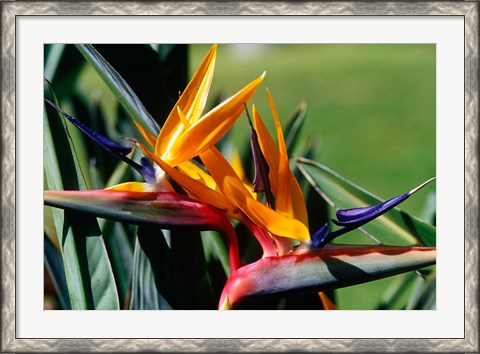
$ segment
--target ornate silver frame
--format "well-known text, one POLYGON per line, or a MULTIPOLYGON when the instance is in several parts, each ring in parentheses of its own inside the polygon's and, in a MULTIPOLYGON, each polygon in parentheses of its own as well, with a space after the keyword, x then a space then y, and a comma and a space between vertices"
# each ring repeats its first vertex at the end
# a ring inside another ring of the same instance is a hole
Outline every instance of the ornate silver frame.
POLYGON ((2 174, 1 194, 2 202, 1 250, 2 288, 2 352, 87 351, 207 351, 222 351, 226 352, 245 351, 288 351, 341 352, 345 351, 479 352, 478 333, 478 169, 478 24, 479 3, 475 2, 328 2, 275 2, 269 3, 247 2, 160 2, 156 3, 48 2, 1 2, 2 30, 2 174), (269 339, 63 339, 17 339, 15 333, 15 165, 15 16, 44 15, 236 15, 451 15, 464 16, 465 23, 465 223, 465 335, 463 339, 269 339))

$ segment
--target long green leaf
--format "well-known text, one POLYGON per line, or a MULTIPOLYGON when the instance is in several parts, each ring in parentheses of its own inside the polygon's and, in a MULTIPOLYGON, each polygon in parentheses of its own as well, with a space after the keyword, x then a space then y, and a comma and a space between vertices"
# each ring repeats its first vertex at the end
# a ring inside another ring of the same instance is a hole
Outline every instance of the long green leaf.
POLYGON ((156 136, 159 133, 160 129, 158 125, 145 108, 140 100, 127 83, 119 74, 100 54, 92 45, 84 44, 78 44, 76 46, 86 59, 95 69, 98 74, 107 85, 131 117, 137 121, 149 131, 156 136))
POLYGON ((413 293, 407 306, 407 309, 418 310, 434 310, 436 307, 436 271, 432 271, 425 279, 417 279, 418 283, 417 291, 413 293))
MULTIPOLYGON (((132 310, 169 310, 173 309, 172 307, 162 294, 157 286, 155 272, 150 259, 142 248, 137 237, 135 244, 135 247, 133 261, 133 269, 132 286, 131 299, 129 308, 132 310)), ((157 243, 163 241, 163 235, 158 235, 150 241, 157 243)), ((153 252, 160 252, 161 247, 154 247, 149 250, 153 252)), ((161 262, 163 259, 157 259, 156 262, 161 262)), ((160 269, 156 269, 157 273, 160 269)))
POLYGON ((51 81, 53 80, 59 63, 65 49, 65 44, 56 44, 54 45, 50 45, 48 55, 45 61, 44 72, 44 76, 51 81))
MULTIPOLYGON (((328 203, 337 210, 361 207, 378 204, 383 201, 381 199, 354 184, 338 174, 317 162, 302 158, 298 158, 297 163, 298 167, 309 181, 328 203)), ((381 240, 383 243, 395 245, 412 245, 421 244, 429 246, 435 246, 436 242, 436 231, 435 227, 396 208, 394 208, 377 219, 362 226, 365 231, 381 240)))
POLYGON ((63 309, 71 309, 70 299, 68 293, 63 263, 61 256, 50 239, 46 236, 44 236, 44 259, 45 265, 49 273, 53 283, 61 305, 63 309))
POLYGON ((252 297, 273 295, 277 296, 291 292, 306 291, 323 291, 362 283, 429 266, 436 262, 436 249, 423 247, 372 246, 328 245, 321 250, 300 255, 293 255, 281 257, 267 257, 239 269, 230 276, 220 303, 225 308, 235 308, 242 302, 252 297))
POLYGON ((69 101, 72 94, 78 89, 78 85, 75 84, 79 78, 80 75, 85 64, 84 58, 79 54, 77 49, 71 44, 45 44, 44 49, 46 56, 44 66, 44 77, 52 83, 56 90, 59 101, 65 103, 69 101))
POLYGON ((404 276, 397 277, 389 284, 379 301, 377 308, 382 310, 387 309, 405 308, 406 303, 408 302, 408 298, 412 291, 412 288, 417 281, 421 279, 419 275, 414 272, 410 272, 403 275, 404 276))
POLYGON ((425 199, 424 205, 420 214, 421 219, 426 221, 432 224, 433 225, 435 225, 436 221, 436 196, 434 192, 430 192, 426 198, 425 199))
MULTIPOLYGON (((100 235, 98 224, 95 218, 61 210, 55 208, 52 213, 64 264, 65 274, 72 309, 119 309, 118 297, 112 272, 103 241, 102 237, 89 237, 100 235)), ((65 129, 65 124, 62 118, 56 112, 46 107, 44 117, 44 167, 47 185, 49 189, 61 190, 65 188, 85 188, 85 182, 80 170, 79 165, 65 129)), ((53 92, 47 82, 46 89, 47 94, 58 103, 53 92)))
POLYGON ((213 260, 218 260, 225 274, 229 274, 230 270, 228 259, 228 251, 221 237, 221 235, 214 231, 202 231, 201 235, 205 256, 206 262, 213 262, 213 260))
POLYGON ((133 258, 133 252, 128 235, 124 226, 120 223, 109 220, 101 219, 99 221, 110 261, 111 262, 117 286, 120 302, 120 303, 124 304, 128 296, 128 292, 130 288, 132 278, 133 258))
POLYGON ((288 155, 291 156, 297 146, 297 144, 299 141, 300 133, 301 129, 304 124, 307 113, 307 105, 305 101, 302 101, 299 105, 295 112, 287 123, 284 130, 285 132, 285 142, 287 149, 288 155))

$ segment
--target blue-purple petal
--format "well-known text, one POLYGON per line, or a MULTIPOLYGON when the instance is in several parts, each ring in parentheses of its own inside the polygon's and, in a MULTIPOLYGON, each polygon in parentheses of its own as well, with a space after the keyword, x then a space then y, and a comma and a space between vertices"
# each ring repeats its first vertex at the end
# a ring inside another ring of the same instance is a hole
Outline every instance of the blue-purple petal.
POLYGON ((328 227, 326 223, 325 225, 320 228, 312 235, 311 236, 311 246, 316 249, 318 249, 322 247, 329 241, 329 237, 328 237, 330 232, 328 227))
POLYGON ((116 143, 96 132, 75 118, 69 115, 49 100, 45 99, 46 102, 48 103, 60 113, 68 120, 86 135, 100 145, 106 149, 124 155, 126 155, 131 152, 132 148, 128 146, 123 146, 116 143))
POLYGON ((368 222, 390 210, 407 199, 411 194, 409 193, 405 193, 398 196, 379 204, 373 206, 343 210, 340 210, 336 212, 337 220, 333 220, 334 223, 341 226, 347 226, 357 224, 363 224, 368 222))
POLYGON ((69 115, 56 105, 47 99, 44 100, 49 104, 86 135, 101 146, 105 150, 126 163, 137 171, 144 179, 148 183, 156 183, 155 172, 150 162, 146 159, 141 161, 141 165, 130 159, 127 154, 131 152, 133 148, 126 146, 122 146, 99 134, 75 118, 69 115))
POLYGON ((142 157, 140 161, 141 163, 141 171, 139 171, 146 182, 152 184, 156 183, 155 172, 155 170, 152 163, 148 158, 142 157))
POLYGON ((337 211, 336 215, 338 220, 332 220, 336 225, 352 228, 358 227, 380 216, 401 203, 435 179, 435 176, 410 191, 402 194, 379 204, 372 206, 337 211))

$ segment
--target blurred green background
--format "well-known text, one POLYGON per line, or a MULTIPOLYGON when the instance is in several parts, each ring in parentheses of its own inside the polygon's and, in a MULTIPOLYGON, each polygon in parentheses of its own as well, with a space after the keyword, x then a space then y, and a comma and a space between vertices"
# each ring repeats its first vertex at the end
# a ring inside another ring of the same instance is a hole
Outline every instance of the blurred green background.
MULTIPOLYGON (((305 145, 310 138, 316 143, 312 158, 334 170, 346 178, 383 199, 387 199, 411 189, 436 174, 435 153, 435 87, 436 60, 435 45, 387 44, 330 44, 280 45, 237 44, 218 46, 215 74, 207 108, 220 98, 227 98, 265 71, 267 76, 252 100, 273 134, 273 123, 265 92, 267 86, 272 94, 282 122, 286 123, 300 102, 304 99, 308 105, 307 118, 301 132, 301 139, 305 145)), ((68 62, 68 55, 72 56, 71 62, 78 61, 78 65, 63 72, 59 69, 55 75, 62 78, 55 87, 65 110, 78 115, 78 108, 73 107, 68 97, 72 92, 86 102, 98 101, 107 121, 115 122, 119 107, 116 99, 90 66, 81 64, 81 55, 69 46, 61 59, 68 62), (76 77, 70 86, 68 75, 76 77)), ((401 281, 405 275, 395 277, 338 290, 334 293, 336 302, 342 309, 366 309, 377 308, 389 284, 401 281)), ((432 194, 435 188, 434 184, 399 206, 402 210, 421 217, 428 193, 432 194)), ((246 154, 249 148, 249 130, 245 117, 240 117, 229 137, 246 154)), ((188 45, 188 76, 192 75, 211 45, 188 45)), ((140 90, 154 94, 154 100, 167 100, 161 89, 150 82, 140 90)), ((364 243, 370 240, 358 232, 339 238, 341 242, 364 243)), ((49 50, 49 63, 55 64, 52 46, 49 50)), ((145 54, 141 61, 154 54, 142 49, 145 54)), ((132 86, 142 100, 146 97, 132 86)), ((145 74, 155 79, 160 73, 145 74)), ((49 69, 47 64, 45 74, 48 80, 49 69)), ((161 55, 160 47, 152 46, 161 55)), ((399 306, 404 306, 406 294, 399 306)), ((143 72, 140 64, 137 71, 143 72)), ((150 112, 155 116, 159 112, 150 112)))

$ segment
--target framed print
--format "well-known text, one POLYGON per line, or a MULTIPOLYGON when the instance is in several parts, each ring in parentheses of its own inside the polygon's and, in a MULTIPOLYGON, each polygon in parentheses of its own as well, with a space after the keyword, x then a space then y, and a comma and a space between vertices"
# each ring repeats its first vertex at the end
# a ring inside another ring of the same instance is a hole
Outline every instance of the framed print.
POLYGON ((478 153, 478 3, 387 3, 279 2, 267 3, 24 3, 2 2, 2 152, 2 281, 3 350, 11 352, 46 351, 329 351, 478 351, 478 219, 478 153))

